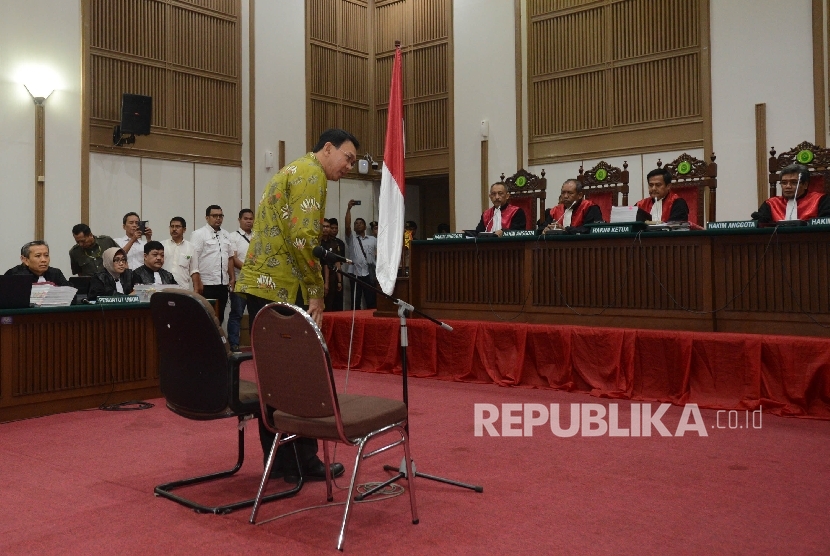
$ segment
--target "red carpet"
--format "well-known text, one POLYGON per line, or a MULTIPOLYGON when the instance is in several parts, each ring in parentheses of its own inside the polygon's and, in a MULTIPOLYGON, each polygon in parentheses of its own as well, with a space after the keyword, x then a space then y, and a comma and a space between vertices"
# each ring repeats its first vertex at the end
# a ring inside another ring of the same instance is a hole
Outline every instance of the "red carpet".
MULTIPOLYGON (((707 333, 486 322, 478 321, 448 321, 455 331, 446 331, 423 319, 408 319, 409 342, 408 361, 410 375, 448 380, 588 392, 597 397, 666 402, 677 404, 694 403, 706 408, 752 410, 761 406, 774 414, 830 419, 830 339, 750 334, 707 333)), ((370 311, 359 311, 355 320, 351 368, 367 371, 400 373, 399 318, 373 318, 370 311)), ((347 369, 353 313, 326 313, 324 331, 335 368, 347 369)))
MULTIPOLYGON (((415 379, 410 382, 413 454, 419 470, 484 485, 483 495, 421 479, 416 482, 421 524, 410 525, 407 496, 355 506, 346 541, 346 554, 462 554, 619 553, 734 554, 767 553, 826 554, 830 539, 826 516, 830 513, 830 422, 764 416, 761 429, 717 429, 716 411, 701 410, 710 436, 623 438, 575 436, 561 439, 540 426, 533 437, 475 437, 473 419, 475 403, 558 403, 566 416, 572 403, 619 404, 620 422, 628 424, 630 403, 559 391, 415 379)), ((151 494, 154 484, 229 466, 235 458, 235 421, 193 422, 179 417, 158 404, 152 410, 131 412, 75 412, 0 425, 2 478, 0 553, 5 555, 64 554, 333 554, 342 507, 315 510, 259 526, 248 525, 245 510, 225 516, 200 515, 151 494)), ((211 499, 244 496, 254 493, 261 469, 261 454, 254 426, 247 429, 247 460, 238 478, 212 494, 201 488, 201 494, 211 499)), ((400 394, 400 376, 355 372, 349 378, 349 391, 395 396, 400 394)), ((309 484, 297 498, 263 506, 261 518, 324 502, 324 485, 309 484)), ((383 463, 398 464, 400 455, 394 452, 370 459, 360 480, 377 480, 383 463)), ((672 406, 661 421, 673 432, 683 410, 672 406)), ((353 450, 338 449, 338 458, 351 470, 353 450)))

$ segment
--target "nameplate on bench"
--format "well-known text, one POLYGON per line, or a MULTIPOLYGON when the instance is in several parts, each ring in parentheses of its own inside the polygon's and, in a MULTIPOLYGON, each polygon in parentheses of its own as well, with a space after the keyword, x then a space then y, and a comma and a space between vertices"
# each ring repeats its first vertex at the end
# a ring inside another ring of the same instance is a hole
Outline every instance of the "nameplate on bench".
POLYGON ((465 233, 438 233, 433 236, 433 239, 439 240, 452 239, 465 239, 465 233))
POLYGON ((630 233, 635 233, 644 230, 647 225, 643 222, 639 222, 635 223, 600 224, 590 224, 590 234, 607 234, 630 233))
POLYGON ((523 237, 532 238, 536 236, 536 232, 533 230, 505 230, 502 237, 508 238, 509 237, 523 237))
POLYGON ((809 220, 809 224, 812 225, 830 225, 830 217, 822 217, 820 218, 813 218, 809 220))
POLYGON ((708 222, 707 225, 707 230, 721 230, 744 229, 752 229, 758 227, 758 222, 754 220, 749 220, 747 221, 730 221, 708 222))
POLYGON ((140 303, 140 297, 131 295, 129 296, 100 296, 96 299, 98 304, 136 304, 140 303))

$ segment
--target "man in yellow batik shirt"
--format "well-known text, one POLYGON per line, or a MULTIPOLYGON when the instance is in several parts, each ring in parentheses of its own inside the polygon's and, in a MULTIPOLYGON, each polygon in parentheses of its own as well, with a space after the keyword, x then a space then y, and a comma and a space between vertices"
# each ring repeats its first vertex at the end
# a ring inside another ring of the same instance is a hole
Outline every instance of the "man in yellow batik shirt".
MULTIPOLYGON (((250 323, 264 306, 273 301, 282 301, 304 306, 318 325, 322 326, 324 287, 322 264, 312 254, 313 248, 319 245, 325 208, 327 180, 337 181, 347 174, 357 160, 358 140, 348 132, 338 129, 330 129, 322 133, 313 151, 283 167, 267 185, 256 211, 249 249, 236 284, 235 292, 246 294, 250 323)), ((295 443, 305 479, 325 479, 325 466, 317 456, 317 439, 300 438, 295 443)), ((287 482, 297 482, 299 478, 291 444, 278 447, 271 478, 284 477, 287 482)), ((260 439, 264 454, 270 453, 274 437, 260 421, 260 439)), ((333 477, 344 474, 344 466, 335 462, 330 468, 333 477)))

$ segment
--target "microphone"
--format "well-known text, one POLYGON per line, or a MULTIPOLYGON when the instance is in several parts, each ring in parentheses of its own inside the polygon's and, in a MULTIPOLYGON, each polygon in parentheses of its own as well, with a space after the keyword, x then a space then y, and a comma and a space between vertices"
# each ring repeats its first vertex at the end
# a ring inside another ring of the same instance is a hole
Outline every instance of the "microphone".
POLYGON ((341 256, 331 251, 326 249, 321 246, 317 246, 313 248, 312 253, 313 255, 322 261, 329 263, 334 262, 338 262, 350 264, 353 264, 353 261, 347 258, 341 256))
POLYGON ((793 207, 786 216, 786 219, 789 220, 798 219, 798 206, 797 208, 798 193, 801 182, 801 172, 798 172, 798 178, 796 188, 793 200, 793 207), (793 219, 793 211, 796 213, 793 219))

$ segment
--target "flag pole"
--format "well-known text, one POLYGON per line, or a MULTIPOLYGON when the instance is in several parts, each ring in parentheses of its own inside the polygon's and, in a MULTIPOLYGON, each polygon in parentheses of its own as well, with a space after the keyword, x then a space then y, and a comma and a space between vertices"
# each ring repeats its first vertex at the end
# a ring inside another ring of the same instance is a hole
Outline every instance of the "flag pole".
MULTIPOLYGON (((425 317, 446 330, 452 331, 451 327, 419 311, 407 302, 393 296, 395 282, 391 275, 393 269, 396 276, 402 241, 404 179, 403 110, 403 95, 400 42, 396 40, 390 92, 383 172, 379 215, 378 258, 377 273, 381 288, 372 287, 397 306, 400 319, 400 337, 403 401, 408 409, 408 367, 407 350, 408 344, 407 315, 414 312, 425 317)), ((483 487, 423 473, 416 471, 414 460, 405 456, 398 468, 386 465, 384 470, 398 472, 386 481, 355 497, 358 502, 383 489, 390 484, 404 478, 412 480, 415 476, 483 493, 483 487)), ((409 437, 409 422, 407 418, 405 433, 409 437)))

